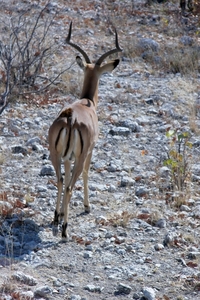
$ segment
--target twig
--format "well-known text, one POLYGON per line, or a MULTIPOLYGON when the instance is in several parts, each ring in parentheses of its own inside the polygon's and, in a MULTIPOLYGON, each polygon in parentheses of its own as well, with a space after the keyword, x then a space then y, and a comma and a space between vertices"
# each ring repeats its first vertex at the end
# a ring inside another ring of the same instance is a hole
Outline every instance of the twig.
POLYGON ((75 61, 66 69, 65 69, 58 74, 53 80, 51 80, 47 78, 50 82, 49 84, 48 84, 44 87, 38 90, 34 91, 30 91, 22 93, 19 93, 19 95, 35 94, 38 94, 47 89, 50 85, 54 84, 57 79, 65 72, 71 68, 75 63, 75 61))

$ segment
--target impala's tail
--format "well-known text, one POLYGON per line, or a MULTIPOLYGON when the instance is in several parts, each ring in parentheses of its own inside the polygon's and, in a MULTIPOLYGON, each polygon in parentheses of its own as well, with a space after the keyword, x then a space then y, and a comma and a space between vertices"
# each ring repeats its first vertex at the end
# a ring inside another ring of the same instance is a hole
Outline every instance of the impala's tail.
POLYGON ((54 152, 59 154, 60 157, 65 157, 67 154, 70 148, 71 140, 72 118, 73 111, 72 108, 68 108, 61 112, 61 113, 55 121, 54 121, 49 130, 49 141, 51 156, 54 155, 54 152))

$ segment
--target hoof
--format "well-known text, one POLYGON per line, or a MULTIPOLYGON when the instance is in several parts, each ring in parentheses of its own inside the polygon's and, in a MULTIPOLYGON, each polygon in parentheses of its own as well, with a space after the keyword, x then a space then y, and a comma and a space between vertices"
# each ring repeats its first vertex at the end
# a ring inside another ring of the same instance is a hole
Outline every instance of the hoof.
POLYGON ((60 223, 62 221, 64 217, 64 213, 61 212, 59 216, 60 223))
POLYGON ((89 206, 85 206, 85 213, 90 213, 90 207, 89 206))
POLYGON ((52 230, 53 236, 57 236, 58 232, 58 226, 53 225, 52 230))
POLYGON ((69 224, 65 223, 67 224, 63 224, 62 227, 62 240, 64 241, 68 241, 67 226, 69 224))
POLYGON ((55 209, 54 216, 53 225, 56 226, 58 225, 59 221, 59 215, 55 209))
POLYGON ((69 236, 67 235, 63 236, 62 235, 62 239, 61 242, 65 243, 69 241, 69 236))

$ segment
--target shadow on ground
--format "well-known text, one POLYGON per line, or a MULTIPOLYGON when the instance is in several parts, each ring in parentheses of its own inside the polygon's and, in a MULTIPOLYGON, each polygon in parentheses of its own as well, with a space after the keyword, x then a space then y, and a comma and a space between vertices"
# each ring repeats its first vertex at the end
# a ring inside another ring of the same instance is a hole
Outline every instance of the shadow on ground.
POLYGON ((23 259, 25 255, 30 254, 31 251, 37 251, 43 247, 42 241, 39 236, 39 232, 44 229, 39 226, 31 219, 26 219, 22 220, 10 218, 6 218, 0 222, 1 225, 0 230, 0 265, 4 266, 9 263, 10 260, 18 260, 23 259))

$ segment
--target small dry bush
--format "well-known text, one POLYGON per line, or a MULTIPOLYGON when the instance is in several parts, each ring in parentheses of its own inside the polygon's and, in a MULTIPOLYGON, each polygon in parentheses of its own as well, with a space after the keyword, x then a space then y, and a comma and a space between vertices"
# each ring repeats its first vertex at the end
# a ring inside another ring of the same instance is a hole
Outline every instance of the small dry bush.
POLYGON ((199 48, 192 47, 182 48, 178 46, 176 47, 167 49, 167 59, 166 63, 168 64, 169 71, 175 74, 178 73, 184 74, 195 73, 200 71, 199 69, 200 65, 199 66, 200 55, 198 49, 199 48))
POLYGON ((5 218, 10 216, 15 213, 17 214, 21 212, 21 211, 25 206, 25 205, 19 198, 15 197, 12 196, 7 193, 9 192, 4 192, 6 191, 0 193, 0 217, 1 217, 5 218))
POLYGON ((3 165, 5 161, 5 157, 3 153, 0 153, 0 165, 3 165))
POLYGON ((199 16, 200 14, 200 4, 199 0, 194 0, 193 3, 194 1, 193 6, 193 13, 194 15, 199 16))
POLYGON ((80 88, 82 85, 82 78, 84 77, 80 75, 83 75, 76 71, 74 72, 66 72, 62 74, 60 78, 60 82, 59 87, 63 94, 71 94, 75 96, 76 97, 80 97, 80 88))
MULTIPOLYGON (((14 296, 14 292, 16 288, 15 284, 9 280, 5 280, 5 281, 0 288, 0 300, 7 299, 6 295, 7 296, 10 295, 11 297, 14 296), (4 293, 5 297, 4 299, 3 295, 4 293), (1 297, 2 294, 2 299, 1 297)), ((11 299, 17 299, 19 298, 14 298, 14 297, 11 299)))
POLYGON ((64 61, 61 65, 61 58, 60 51, 62 40, 62 36, 55 36, 55 20, 59 19, 60 10, 50 13, 48 8, 49 2, 47 2, 45 6, 41 9, 33 5, 25 5, 23 9, 17 11, 12 6, 5 10, 4 15, 0 19, 0 32, 1 36, 0 41, 0 74, 1 92, 0 115, 9 101, 15 98, 19 99, 20 95, 34 94, 43 93, 52 86, 54 87, 59 83, 58 79, 65 71, 70 69, 70 66, 66 66, 64 61), (60 62, 59 67, 58 66, 58 57, 60 62))
POLYGON ((124 43, 123 48, 124 46, 123 52, 124 56, 129 58, 133 59, 139 56, 140 54, 139 52, 138 54, 137 44, 135 39, 133 38, 134 39, 130 39, 124 43))
POLYGON ((124 55, 129 58, 136 60, 137 58, 141 60, 142 59, 147 63, 157 70, 164 70, 173 74, 179 73, 183 75, 189 74, 200 73, 200 53, 199 49, 197 45, 191 46, 186 46, 184 47, 176 44, 168 46, 162 47, 158 52, 154 52, 150 49, 145 51, 138 47, 136 41, 130 41, 125 48, 124 55))
POLYGON ((115 213, 111 215, 108 219, 108 223, 115 227, 116 227, 120 226, 126 228, 124 227, 128 227, 127 226, 130 221, 130 220, 134 218, 134 214, 127 211, 124 211, 120 213, 115 213))

